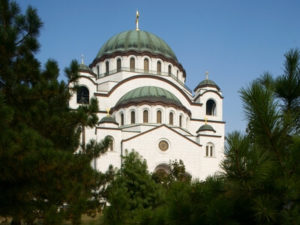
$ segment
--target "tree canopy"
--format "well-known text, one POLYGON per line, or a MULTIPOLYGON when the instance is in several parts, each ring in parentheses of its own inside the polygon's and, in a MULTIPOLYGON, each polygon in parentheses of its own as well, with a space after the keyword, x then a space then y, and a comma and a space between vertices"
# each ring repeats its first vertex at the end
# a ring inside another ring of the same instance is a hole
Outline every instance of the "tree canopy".
MULTIPOLYGON (((69 217, 74 221, 79 221, 80 215, 88 209, 89 203, 93 198, 93 191, 97 184, 102 183, 98 180, 99 174, 91 168, 91 161, 94 156, 104 152, 109 140, 102 143, 88 143, 89 147, 83 147, 87 151, 75 154, 79 147, 79 139, 83 126, 93 126, 98 118, 93 114, 98 107, 97 101, 93 100, 91 106, 84 106, 77 110, 69 109, 69 102, 71 94, 67 83, 58 80, 59 69, 55 60, 50 60, 42 67, 34 55, 39 49, 38 37, 42 23, 35 9, 28 7, 25 14, 21 13, 19 6, 14 2, 7 0, 0 0, 0 79, 1 83, 0 90, 0 187, 0 216, 13 218, 12 224, 20 224, 24 222, 31 224, 40 219, 46 224, 60 224, 63 219, 69 217)), ((78 63, 73 61, 65 73, 70 81, 76 81, 78 70, 78 63)))

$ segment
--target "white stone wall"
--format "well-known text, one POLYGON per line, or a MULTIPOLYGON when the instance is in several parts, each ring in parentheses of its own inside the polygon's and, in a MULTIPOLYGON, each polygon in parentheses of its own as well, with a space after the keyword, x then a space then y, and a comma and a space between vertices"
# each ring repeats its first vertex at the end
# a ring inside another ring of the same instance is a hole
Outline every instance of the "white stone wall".
MULTIPOLYGON (((147 104, 118 109, 112 115, 120 125, 121 121, 119 113, 124 112, 125 125, 120 127, 112 124, 100 124, 96 128, 86 130, 86 142, 93 138, 99 141, 108 136, 112 136, 114 140, 114 148, 96 160, 96 168, 102 171, 106 171, 109 165, 116 167, 120 167, 121 161, 121 154, 124 154, 126 149, 130 151, 133 149, 138 152, 147 160, 148 166, 150 171, 154 171, 157 166, 164 163, 168 164, 171 160, 182 159, 188 172, 195 178, 204 179, 209 175, 213 175, 216 171, 220 171, 219 165, 224 157, 224 146, 225 124, 223 121, 223 105, 222 93, 215 88, 209 87, 198 89, 194 96, 190 93, 172 77, 155 75, 144 78, 138 78, 145 73, 123 72, 117 73, 97 79, 86 73, 82 73, 82 77, 78 80, 78 85, 86 86, 89 90, 90 98, 97 97, 99 104, 99 120, 106 116, 105 109, 114 107, 121 97, 130 91, 139 87, 146 86, 155 86, 168 90, 176 96, 185 108, 190 109, 191 115, 183 111, 173 107, 158 105, 147 105, 147 104), (206 103, 209 99, 213 99, 216 104, 216 115, 206 115, 206 103), (216 132, 202 132, 197 134, 197 130, 205 123, 204 118, 208 119, 207 123, 213 127, 216 132), (165 152, 159 151, 158 144, 160 140, 166 140, 169 144, 170 148, 165 152), (214 153, 213 157, 207 157, 205 151, 205 147, 208 143, 212 143, 214 147, 214 153), (160 109, 162 113, 162 124, 167 124, 168 127, 156 123, 156 113, 160 109), (143 124, 143 112, 144 108, 148 110, 149 119, 147 124, 143 124), (135 124, 131 125, 130 111, 134 110, 136 115, 135 124), (169 126, 169 113, 174 112, 174 124, 169 126), (125 79, 134 76, 135 78, 121 84, 118 84, 125 79), (182 128, 179 128, 179 116, 182 115, 182 128), (156 76, 162 77, 165 80, 154 79, 156 76), (186 95, 173 86, 185 91, 186 95), (103 95, 96 95, 100 93, 103 95)), ((156 70, 157 61, 160 60, 162 64, 162 72, 167 74, 169 63, 157 58, 149 58, 149 70, 156 70)), ((129 61, 131 56, 123 56, 109 59, 110 66, 110 70, 116 70, 116 63, 118 58, 122 58, 122 67, 129 67, 129 61)), ((144 69, 144 56, 134 56, 136 60, 135 64, 137 69, 144 69)), ((105 73, 105 60, 94 66, 93 71, 97 73, 97 65, 99 66, 100 74, 105 73)), ((70 108, 78 108, 76 92, 74 93, 70 101, 70 108)), ((181 70, 177 77, 184 83, 184 79, 181 70)), ((177 67, 172 65, 173 74, 176 74, 177 67)))

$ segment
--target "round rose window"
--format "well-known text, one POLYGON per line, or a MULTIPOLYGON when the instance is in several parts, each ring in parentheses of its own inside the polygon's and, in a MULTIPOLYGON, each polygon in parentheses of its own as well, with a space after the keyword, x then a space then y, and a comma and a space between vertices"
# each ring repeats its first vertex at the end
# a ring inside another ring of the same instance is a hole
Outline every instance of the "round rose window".
POLYGON ((159 147, 161 151, 166 151, 169 147, 169 145, 167 141, 163 140, 159 142, 159 147))

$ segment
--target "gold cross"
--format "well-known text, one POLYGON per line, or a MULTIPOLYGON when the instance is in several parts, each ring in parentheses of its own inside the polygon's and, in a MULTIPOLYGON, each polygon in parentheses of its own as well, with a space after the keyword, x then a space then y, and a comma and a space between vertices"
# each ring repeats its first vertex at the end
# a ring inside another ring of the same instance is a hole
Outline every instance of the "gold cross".
POLYGON ((110 114, 110 108, 107 108, 106 110, 107 112, 107 116, 111 115, 110 114))
POLYGON ((204 119, 205 119, 205 124, 207 124, 208 119, 206 115, 204 119))

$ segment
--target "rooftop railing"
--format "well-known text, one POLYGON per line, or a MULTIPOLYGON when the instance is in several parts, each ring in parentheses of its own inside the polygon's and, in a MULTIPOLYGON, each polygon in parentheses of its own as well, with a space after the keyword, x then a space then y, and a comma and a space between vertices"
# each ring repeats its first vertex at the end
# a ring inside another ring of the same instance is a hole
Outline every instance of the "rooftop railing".
POLYGON ((178 77, 171 73, 171 74, 168 73, 155 71, 151 70, 146 70, 134 68, 122 67, 121 68, 113 70, 108 71, 110 72, 103 73, 98 75, 98 79, 101 78, 116 74, 116 73, 121 72, 133 72, 146 74, 155 75, 166 77, 170 77, 177 81, 177 82, 191 93, 192 93, 192 90, 185 85, 182 81, 178 79, 178 77))

